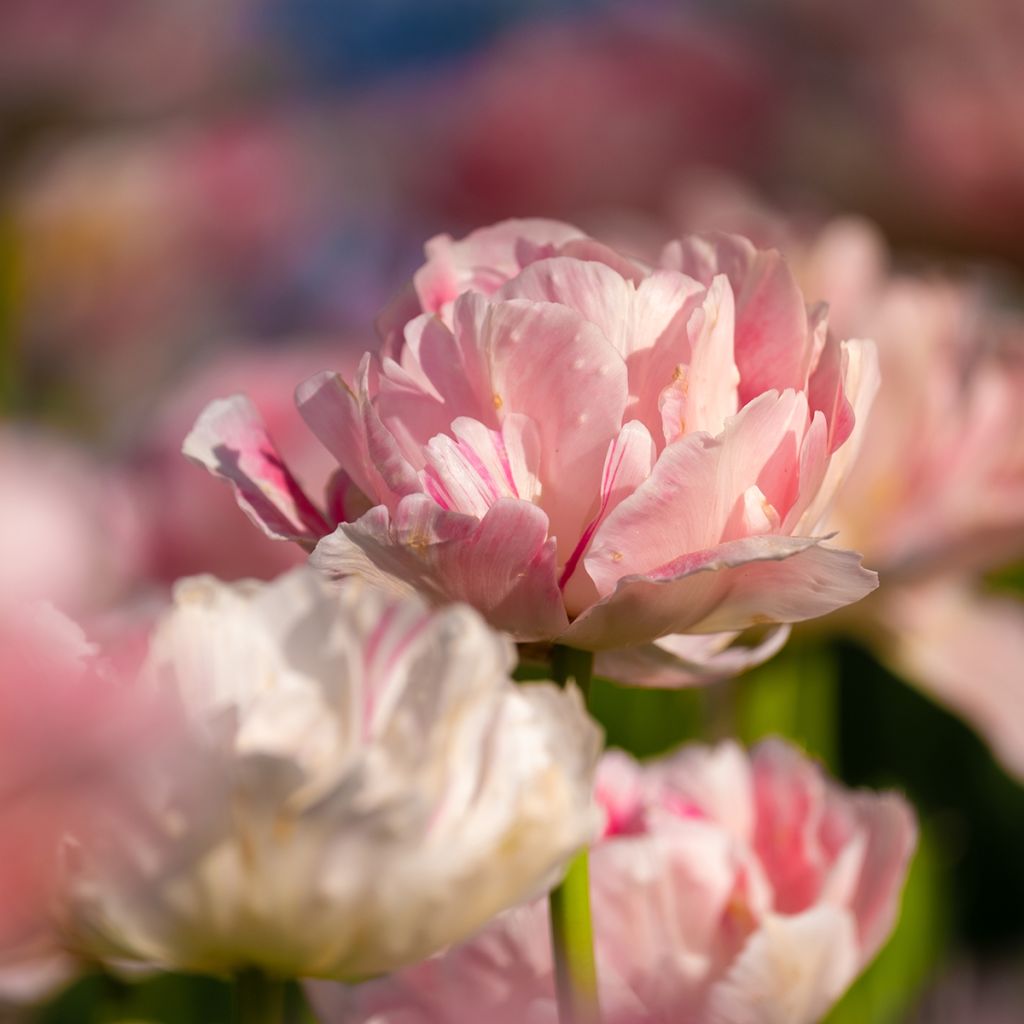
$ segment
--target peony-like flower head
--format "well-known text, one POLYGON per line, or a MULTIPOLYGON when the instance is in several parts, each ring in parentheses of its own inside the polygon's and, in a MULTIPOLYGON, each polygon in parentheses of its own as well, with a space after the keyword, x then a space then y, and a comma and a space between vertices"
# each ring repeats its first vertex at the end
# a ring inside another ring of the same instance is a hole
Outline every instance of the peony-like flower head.
POLYGON ((600 735, 583 711, 577 692, 546 685, 519 687, 509 679, 514 649, 465 606, 432 611, 417 599, 396 600, 356 580, 336 588, 305 567, 267 584, 224 584, 200 576, 177 586, 174 607, 157 629, 142 675, 146 686, 176 694, 193 742, 192 759, 149 771, 140 781, 139 800, 150 807, 155 825, 141 834, 117 833, 83 846, 72 887, 74 939, 96 955, 184 970, 225 973, 256 966, 273 975, 363 978, 407 964, 465 937, 498 912, 553 885, 569 857, 592 838, 598 821, 591 793, 600 735))
MULTIPOLYGON (((606 753, 598 774, 598 798, 605 811, 604 839, 592 849, 590 862, 596 954, 604 1019, 611 1024, 804 1024, 819 1020, 879 949, 891 929, 916 834, 912 813, 901 797, 848 792, 828 780, 806 757, 779 741, 767 741, 748 756, 730 741, 713 748, 694 746, 644 767, 619 752, 606 753)), ((395 976, 348 991, 332 985, 312 986, 321 1020, 385 1024, 554 1023, 557 1019, 545 904, 540 902, 507 912, 473 941, 395 976)))
POLYGON ((551 641, 594 651, 642 644, 671 633, 718 633, 817 616, 862 597, 876 585, 855 554, 826 546, 818 525, 838 480, 858 412, 869 404, 876 377, 870 344, 831 339, 821 309, 809 310, 783 259, 736 237, 692 237, 667 247, 660 269, 644 266, 562 224, 512 220, 459 241, 434 238, 410 296, 387 312, 383 355, 365 357, 353 382, 325 372, 299 386, 298 401, 306 420, 339 462, 350 514, 324 537, 325 514, 297 487, 244 398, 225 399, 208 407, 185 443, 185 453, 233 482, 249 514, 271 532, 317 546, 312 562, 331 577, 358 575, 441 602, 465 601, 519 641, 551 641))

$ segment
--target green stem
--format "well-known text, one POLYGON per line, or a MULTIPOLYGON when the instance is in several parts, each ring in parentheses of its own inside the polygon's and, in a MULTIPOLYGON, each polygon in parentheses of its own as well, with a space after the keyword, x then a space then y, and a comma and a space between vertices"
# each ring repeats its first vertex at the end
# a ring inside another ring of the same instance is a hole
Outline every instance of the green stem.
MULTIPOLYGON (((597 1024, 600 1018, 596 964, 594 958, 589 885, 588 856, 584 849, 571 863, 564 879, 549 895, 552 942, 560 1024, 597 1024)), ((564 686, 571 678, 586 697, 589 690, 593 666, 593 653, 556 645, 552 651, 552 669, 555 680, 564 686)))
POLYGON ((283 981, 272 978, 256 968, 240 972, 235 978, 234 999, 234 1024, 281 1024, 284 1019, 285 991, 286 987, 283 981))

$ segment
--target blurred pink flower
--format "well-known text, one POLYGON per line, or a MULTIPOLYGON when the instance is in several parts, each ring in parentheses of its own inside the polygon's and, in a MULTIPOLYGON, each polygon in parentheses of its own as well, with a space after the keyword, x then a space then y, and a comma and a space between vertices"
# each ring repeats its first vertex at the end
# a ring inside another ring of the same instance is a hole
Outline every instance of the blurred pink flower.
POLYGON ((780 119, 782 92, 780 77, 761 47, 742 37, 735 24, 661 7, 648 13, 635 5, 625 12, 575 18, 561 24, 543 21, 503 35, 496 46, 451 74, 451 90, 436 114, 427 114, 431 160, 415 160, 412 187, 461 223, 480 223, 528 210, 551 216, 574 218, 609 205, 647 206, 657 201, 678 170, 698 162, 740 167, 757 167, 780 119))
MULTIPOLYGON (((713 748, 694 746, 643 767, 622 753, 607 753, 598 772, 597 796, 605 811, 605 836, 590 853, 596 952, 604 1017, 611 1024, 808 1024, 819 1019, 878 951, 892 927, 916 832, 911 808, 896 794, 848 793, 797 751, 778 741, 767 741, 748 757, 732 742, 713 748)), ((310 989, 322 1020, 382 1024, 458 1024, 484 1020, 498 1024, 545 1024, 556 1020, 545 905, 540 903, 505 913, 475 940, 393 977, 348 991, 325 984, 310 989)))
POLYGON ((807 170, 852 205, 867 207, 901 232, 941 242, 997 248, 1019 258, 1022 251, 1017 223, 1024 214, 1024 68, 1019 56, 1024 45, 1024 18, 1018 0, 980 0, 967 4, 946 0, 907 0, 899 5, 873 0, 852 9, 805 0, 787 0, 774 10, 796 18, 788 25, 775 25, 793 50, 813 39, 815 58, 835 69, 824 89, 809 60, 794 78, 798 88, 791 108, 795 115, 789 135, 789 176, 806 180, 807 170))
POLYGON ((339 527, 301 491, 244 398, 211 403, 185 442, 185 453, 232 483, 244 508, 269 534, 317 547, 312 561, 331 576, 361 575, 445 601, 466 601, 519 640, 555 640, 592 651, 641 644, 668 633, 717 633, 817 616, 865 596, 876 584, 854 553, 827 547, 817 525, 841 474, 855 420, 869 406, 875 375, 871 345, 828 338, 820 310, 809 311, 783 259, 737 237, 689 238, 668 247, 663 270, 644 267, 561 224, 515 220, 479 231, 458 243, 443 235, 428 244, 428 261, 415 277, 416 297, 424 312, 406 323, 400 345, 393 335, 404 306, 387 313, 390 355, 365 356, 351 388, 338 374, 323 373, 302 384, 296 393, 302 414, 340 464, 347 505, 339 527), (361 493, 372 509, 353 522, 361 493))
POLYGON ((71 615, 95 612, 124 596, 138 581, 143 570, 144 528, 125 470, 105 462, 59 437, 24 427, 0 426, 0 474, 6 482, 0 516, 0 602, 44 598, 71 615))
POLYGON ((5 594, 0 600, 0 999, 32 999, 61 978, 71 967, 62 949, 61 924, 66 867, 74 857, 72 834, 79 840, 113 817, 122 823, 135 811, 129 788, 142 760, 171 739, 170 720, 154 702, 122 682, 108 665, 105 672, 79 628, 48 605, 12 600, 5 594))
POLYGON ((135 113, 194 99, 213 84, 224 81, 252 56, 239 46, 245 34, 244 16, 251 0, 226 0, 213 6, 198 0, 186 0, 170 5, 154 0, 38 0, 34 3, 4 5, 4 31, 0 37, 0 89, 4 106, 64 114, 75 111, 135 113))
MULTIPOLYGON (((676 214, 683 224, 703 229, 716 225, 731 230, 757 225, 760 239, 783 248, 803 288, 830 301, 830 321, 842 333, 873 337, 877 344, 882 382, 858 452, 828 519, 842 544, 856 547, 881 574, 882 586, 870 599, 822 623, 857 634, 903 675, 969 722, 986 738, 1006 768, 1024 779, 1024 679, 1019 668, 1024 657, 1024 605, 1014 597, 986 595, 982 573, 1008 565, 1024 552, 1024 316, 998 307, 986 292, 980 273, 973 284, 949 275, 891 272, 885 241, 873 225, 856 217, 839 217, 824 225, 770 211, 742 190, 719 182, 691 184, 676 196, 676 214)), ((647 671, 668 684, 679 673, 691 674, 682 636, 661 641, 657 658, 648 659, 647 671)))
POLYGON ((839 266, 861 265, 861 293, 845 294, 839 312, 847 328, 870 333, 877 343, 883 382, 857 459, 837 496, 831 521, 843 542, 859 546, 881 573, 883 584, 878 593, 842 621, 871 644, 901 673, 972 724, 988 741, 1006 768, 1024 779, 1024 677, 1019 670, 1024 656, 1024 605, 1018 600, 985 596, 981 575, 1021 557, 1024 547, 1024 319, 999 310, 979 288, 954 279, 887 274, 884 247, 874 240, 875 264, 866 257, 874 242, 870 228, 855 221, 830 224, 819 236, 804 260, 805 272, 823 281, 839 266))

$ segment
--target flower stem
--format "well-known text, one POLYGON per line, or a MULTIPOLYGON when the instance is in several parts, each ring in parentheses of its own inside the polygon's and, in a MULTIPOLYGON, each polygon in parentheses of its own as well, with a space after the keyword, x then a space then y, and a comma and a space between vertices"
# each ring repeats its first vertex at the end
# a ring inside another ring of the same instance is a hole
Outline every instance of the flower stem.
POLYGON ((250 969, 241 972, 235 976, 234 997, 234 1024, 281 1024, 284 1019, 285 991, 285 982, 269 976, 257 969, 250 969))
MULTIPOLYGON (((549 902, 552 940, 560 1022, 564 1024, 597 1024, 600 1018, 596 964, 594 958, 589 885, 588 854, 584 849, 571 863, 564 879, 550 894, 549 902)), ((552 668, 555 680, 564 686, 572 678, 586 699, 592 675, 593 653, 556 645, 552 652, 552 668)))

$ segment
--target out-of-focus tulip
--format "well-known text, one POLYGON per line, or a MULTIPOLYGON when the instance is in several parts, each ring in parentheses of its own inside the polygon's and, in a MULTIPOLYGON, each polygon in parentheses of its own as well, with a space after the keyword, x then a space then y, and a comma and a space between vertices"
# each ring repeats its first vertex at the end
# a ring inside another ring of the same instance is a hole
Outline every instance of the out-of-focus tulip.
MULTIPOLYGON (((684 223, 705 229, 715 224, 730 230, 757 224, 764 242, 783 247, 802 286, 830 301, 830 321, 842 332, 873 337, 877 344, 882 382, 858 452, 827 520, 842 544, 856 547, 880 573, 883 585, 869 599, 823 622, 865 639, 896 670, 975 726, 1010 772, 1024 778, 1024 723, 1021 668, 1024 607, 1018 599, 986 595, 982 574, 1012 562, 1024 549, 1024 317, 997 306, 978 279, 973 284, 949 275, 891 272, 885 241, 869 222, 847 216, 816 226, 767 211, 746 193, 717 184, 712 191, 702 185, 681 190, 675 206, 684 223)), ((644 665, 655 681, 692 676, 687 637, 670 637, 644 665)))
POLYGON ((883 248, 874 243, 879 259, 871 263, 872 238, 868 227, 848 220, 827 227, 807 252, 803 262, 805 274, 834 279, 836 266, 862 266, 861 289, 842 296, 841 315, 850 329, 870 331, 878 346, 883 381, 858 457, 837 496, 831 523, 842 542, 858 546, 883 575, 880 591, 839 621, 874 646, 897 670, 964 718, 984 736, 1007 769, 1024 779, 1024 678, 1021 674, 1024 607, 1019 600, 986 596, 980 575, 1024 555, 1024 319, 999 310, 976 288, 955 280, 887 274, 883 248))
POLYGON ((150 687, 177 695, 197 751, 192 763, 151 781, 139 797, 163 824, 162 836, 117 834, 84 850, 73 890, 77 941, 97 955, 179 969, 224 973, 258 966, 274 976, 367 977, 407 964, 465 937, 494 914, 552 884, 570 856, 593 835, 597 822, 591 791, 599 738, 575 691, 517 686, 509 678, 514 649, 465 606, 433 611, 416 599, 396 600, 355 580, 335 590, 310 569, 297 569, 269 584, 222 584, 203 576, 179 583, 174 608, 158 627, 142 675, 150 687))
POLYGON ((120 596, 136 582, 143 567, 143 527, 126 473, 51 435, 13 426, 0 426, 0 473, 5 481, 0 502, 0 602, 17 602, 32 598, 50 601, 67 613, 76 615, 96 612, 120 596))
POLYGON ((647 207, 656 202, 679 169, 698 161, 740 168, 758 165, 779 123, 783 92, 776 68, 736 25, 701 17, 691 6, 685 13, 661 4, 652 12, 639 8, 590 14, 560 23, 540 22, 502 36, 495 46, 453 73, 452 91, 437 113, 426 115, 432 130, 431 159, 417 161, 412 187, 462 223, 480 223, 525 210, 571 219, 612 204, 647 207))
POLYGON ((466 601, 520 641, 553 640, 593 651, 642 644, 670 632, 717 633, 817 616, 865 596, 876 584, 854 553, 828 547, 817 526, 851 449, 855 419, 870 403, 875 382, 872 346, 828 339, 822 314, 808 309, 783 259, 735 237, 688 238, 667 248, 664 268, 652 271, 556 222, 513 221, 477 232, 459 243, 442 235, 428 245, 428 261, 415 277, 415 297, 387 314, 391 357, 365 357, 353 385, 328 372, 301 384, 297 400, 305 418, 340 464, 342 475, 374 507, 328 534, 327 518, 298 488, 245 399, 227 399, 208 406, 185 443, 185 453, 232 483, 246 512, 270 534, 318 545, 312 561, 330 576, 363 575, 399 589, 417 589, 438 601, 466 601), (407 322, 399 345, 394 327, 414 304, 424 311, 407 322))
POLYGON ((13 602, 8 593, 0 597, 0 999, 32 999, 66 974, 71 965, 62 948, 59 923, 64 877, 77 842, 136 818, 131 788, 142 761, 173 738, 169 718, 158 713, 158 706, 111 672, 103 671, 80 629, 50 606, 30 601, 13 602))
POLYGON ((244 63, 245 11, 253 6, 248 0, 228 0, 215 6, 189 0, 169 6, 152 0, 42 0, 34 4, 13 6, 5 11, 4 32, 0 40, 0 84, 3 96, 0 113, 23 108, 35 113, 131 112, 149 111, 194 98, 216 81, 226 79, 244 63))
MULTIPOLYGON (((712 748, 694 746, 644 767, 619 752, 606 754, 598 774, 598 798, 605 811, 605 838, 590 852, 595 943, 604 1016, 612 1024, 810 1024, 821 1017, 878 950, 891 929, 916 834, 912 811, 898 795, 848 792, 832 782, 800 753, 778 741, 767 741, 748 756, 731 742, 712 748)), ((328 984, 312 988, 322 1019, 383 1024, 467 1024, 471 1021, 555 1022, 556 1016, 544 904, 511 910, 471 942, 388 979, 347 991, 328 984)))

